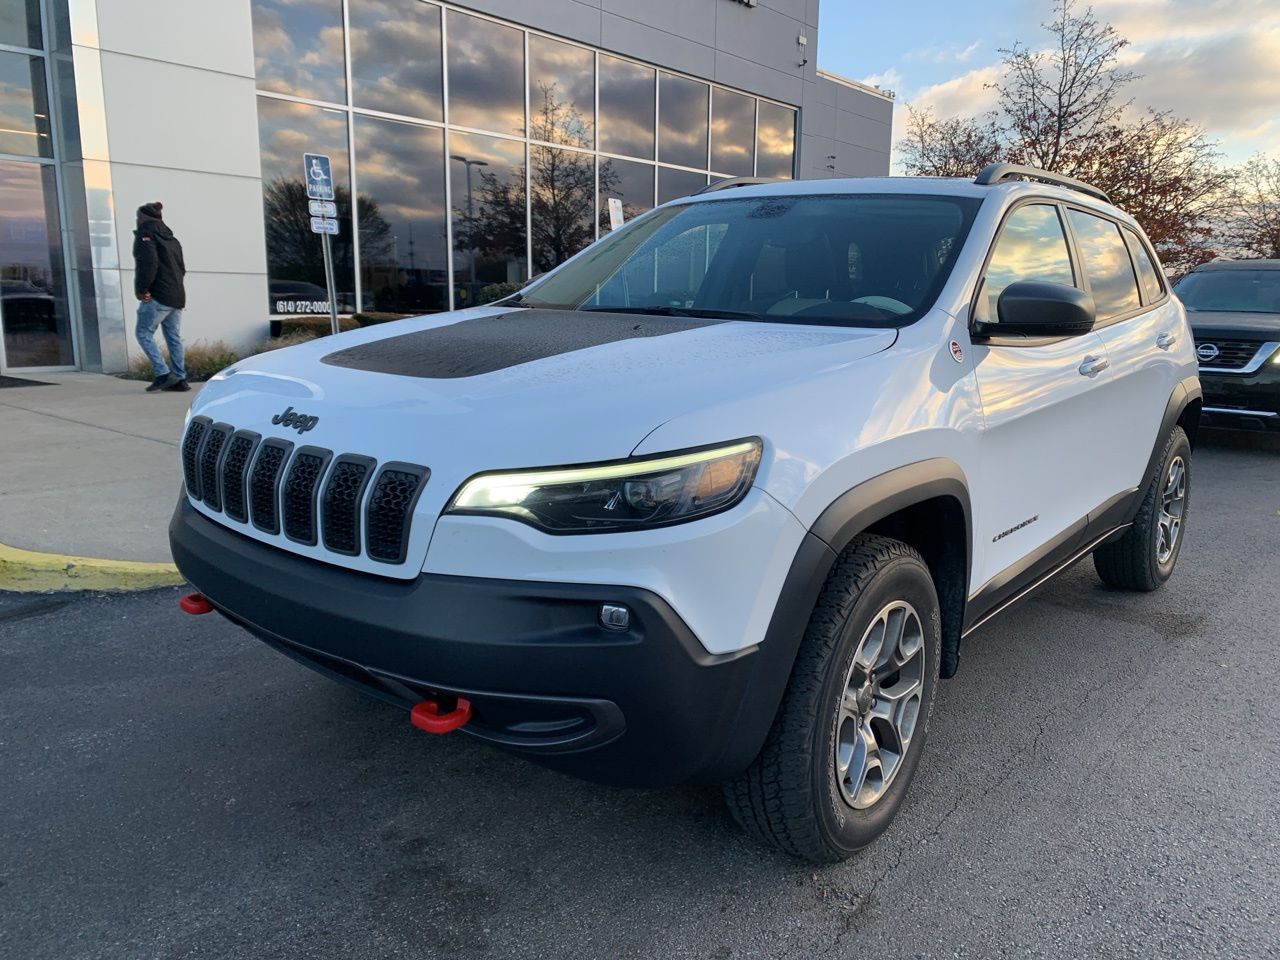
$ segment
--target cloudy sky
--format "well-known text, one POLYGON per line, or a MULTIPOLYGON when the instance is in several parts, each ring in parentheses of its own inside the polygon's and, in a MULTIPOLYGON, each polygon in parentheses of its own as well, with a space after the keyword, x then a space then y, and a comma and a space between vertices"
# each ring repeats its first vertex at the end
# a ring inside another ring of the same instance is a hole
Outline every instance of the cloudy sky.
MULTIPOLYGON (((1100 19, 1110 22, 1133 43, 1125 52, 1125 66, 1143 76, 1129 87, 1136 105, 1171 110, 1204 126, 1233 163, 1264 150, 1280 157, 1280 0, 1094 0, 1093 6, 1100 19)), ((1051 0, 990 0, 983 4, 964 4, 941 0, 903 0, 888 4, 854 0, 828 0, 821 7, 819 66, 897 92, 896 131, 900 132, 904 103, 931 105, 940 115, 977 114, 992 106, 994 96, 985 86, 999 76, 1000 49, 1020 40, 1034 47, 1046 41, 1038 24, 1051 16, 1051 0)))

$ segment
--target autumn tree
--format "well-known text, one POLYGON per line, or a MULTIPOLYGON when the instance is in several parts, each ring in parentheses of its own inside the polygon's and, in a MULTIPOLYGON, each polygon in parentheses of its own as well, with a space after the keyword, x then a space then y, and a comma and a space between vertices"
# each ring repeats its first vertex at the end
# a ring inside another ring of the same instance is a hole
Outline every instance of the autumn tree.
POLYGON ((1223 233, 1226 246, 1233 252, 1248 257, 1280 259, 1280 159, 1257 155, 1238 170, 1223 233))
POLYGON ((980 118, 958 117, 938 118, 929 107, 919 109, 909 106, 907 110, 906 137, 897 144, 900 164, 908 174, 920 176, 970 177, 984 166, 1005 157, 1006 147, 994 114, 989 113, 980 118))

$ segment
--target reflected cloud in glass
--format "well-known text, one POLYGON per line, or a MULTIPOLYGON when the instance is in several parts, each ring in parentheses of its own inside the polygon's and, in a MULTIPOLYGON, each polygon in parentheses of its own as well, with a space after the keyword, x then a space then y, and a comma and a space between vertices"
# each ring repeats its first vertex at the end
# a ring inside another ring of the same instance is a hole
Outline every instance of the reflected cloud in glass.
POLYGON ((651 165, 633 161, 605 158, 599 160, 599 196, 598 203, 600 235, 610 231, 610 221, 606 201, 612 197, 622 199, 624 218, 626 222, 653 208, 655 168, 651 165))
POLYGON ((997 307, 999 296, 1011 282, 1026 280, 1046 281, 1072 285, 1074 281, 1065 235, 1055 207, 1042 204, 1030 204, 1018 208, 1007 218, 990 260, 985 277, 983 302, 978 310, 978 319, 988 322, 998 321, 997 307))
POLYGON ((252 12, 257 85, 259 89, 317 100, 346 104, 344 43, 341 0, 253 0, 252 12))
POLYGON ((525 135, 523 32, 518 29, 450 10, 448 14, 449 102, 449 123, 513 135, 525 135))
POLYGON ((1116 224, 1076 209, 1070 209, 1068 214, 1100 321, 1136 308, 1140 305, 1137 282, 1127 249, 1116 224))
POLYGON ((602 54, 599 58, 600 151, 642 158, 653 158, 655 137, 655 69, 602 54))
POLYGON ((793 178, 796 110, 761 100, 759 104, 759 112, 757 136, 757 176, 787 179, 793 178))
POLYGON ((711 157, 711 170, 729 176, 752 176, 754 171, 755 117, 755 102, 754 98, 716 87, 712 92, 711 157))
POLYGON ((47 92, 44 76, 44 58, 9 52, 0 52, 0 153, 47 158, 52 157, 47 92))
POLYGON ((594 147, 595 116, 594 95, 594 57, 592 51, 531 33, 529 37, 529 68, 531 123, 530 136, 535 139, 587 148, 594 147))
POLYGON ((41 33, 40 0, 0 0, 0 43, 42 50, 43 44, 41 33))
POLYGON ((355 106, 434 121, 443 121, 441 7, 418 0, 351 0, 349 11, 350 41, 352 68, 353 102, 355 106))
POLYGON ((707 84, 663 72, 659 81, 659 160, 664 163, 706 169, 708 158, 708 122, 707 118, 709 91, 707 84))
POLYGON ((707 178, 706 174, 668 168, 658 167, 658 195, 657 199, 659 204, 675 199, 691 195, 703 189, 707 184, 707 178))

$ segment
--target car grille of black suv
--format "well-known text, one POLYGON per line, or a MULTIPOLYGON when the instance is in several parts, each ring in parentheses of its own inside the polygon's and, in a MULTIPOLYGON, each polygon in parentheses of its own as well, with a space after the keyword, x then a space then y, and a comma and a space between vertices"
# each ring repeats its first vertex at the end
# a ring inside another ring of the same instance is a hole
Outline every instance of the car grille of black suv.
POLYGON ((1240 369, 1249 364, 1261 346, 1259 342, 1233 339, 1214 339, 1206 337, 1196 337, 1196 344, 1201 367, 1217 369, 1240 369), (1211 346, 1218 352, 1207 360, 1200 350, 1211 346))
POLYGON ((199 416, 191 418, 181 445, 185 487, 189 496, 233 521, 310 546, 322 543, 326 550, 350 556, 365 554, 372 560, 393 565, 405 562, 413 511, 431 472, 424 466, 400 462, 377 463, 373 458, 351 453, 340 454, 315 446, 298 447, 283 438, 268 437, 199 416))

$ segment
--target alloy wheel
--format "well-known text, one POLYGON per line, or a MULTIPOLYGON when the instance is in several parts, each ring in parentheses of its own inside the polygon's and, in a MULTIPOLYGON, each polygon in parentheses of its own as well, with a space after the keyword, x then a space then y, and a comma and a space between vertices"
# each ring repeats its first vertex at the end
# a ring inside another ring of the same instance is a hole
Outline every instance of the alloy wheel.
POLYGON ((1182 528, 1182 520, 1186 503, 1186 464, 1182 457, 1178 456, 1170 463, 1163 485, 1157 529, 1157 562, 1162 565, 1167 564, 1175 551, 1182 528))

